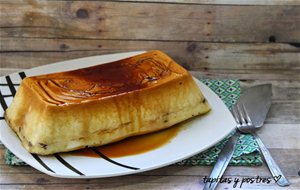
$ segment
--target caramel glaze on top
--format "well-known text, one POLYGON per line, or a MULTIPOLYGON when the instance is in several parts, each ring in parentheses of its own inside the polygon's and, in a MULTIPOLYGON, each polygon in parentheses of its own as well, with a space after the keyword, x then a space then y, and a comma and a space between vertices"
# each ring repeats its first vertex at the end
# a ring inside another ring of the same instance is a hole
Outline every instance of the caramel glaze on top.
POLYGON ((171 58, 159 51, 152 51, 143 54, 117 61, 81 69, 71 71, 45 75, 30 77, 37 91, 43 100, 51 104, 60 105, 60 106, 88 101, 97 100, 111 96, 122 94, 161 84, 184 74, 186 74, 185 70, 174 62, 171 58))

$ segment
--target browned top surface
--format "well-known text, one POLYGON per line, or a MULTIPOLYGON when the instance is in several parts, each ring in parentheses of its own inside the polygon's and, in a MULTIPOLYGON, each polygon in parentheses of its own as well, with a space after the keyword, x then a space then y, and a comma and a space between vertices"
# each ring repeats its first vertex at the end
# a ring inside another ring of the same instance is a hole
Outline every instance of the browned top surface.
POLYGON ((38 76, 28 78, 25 83, 33 84, 33 89, 47 102, 58 105, 63 105, 77 103, 109 97, 142 89, 158 85, 187 74, 187 71, 175 63, 171 58, 159 51, 151 51, 146 53, 114 62, 76 70, 72 71, 58 73, 38 76))

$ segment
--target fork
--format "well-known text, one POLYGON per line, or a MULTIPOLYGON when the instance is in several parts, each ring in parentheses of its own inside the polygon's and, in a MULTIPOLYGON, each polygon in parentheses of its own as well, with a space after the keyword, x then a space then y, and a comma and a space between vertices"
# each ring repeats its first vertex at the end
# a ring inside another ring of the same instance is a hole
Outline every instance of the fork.
POLYGON ((235 119, 237 123, 237 128, 240 132, 248 134, 251 134, 255 139, 258 145, 261 152, 262 153, 271 173, 273 178, 279 186, 286 186, 290 185, 289 181, 287 179, 284 175, 275 161, 272 157, 266 146, 264 144, 260 138, 256 133, 255 130, 257 130, 256 126, 254 126, 244 105, 243 103, 241 108, 239 105, 238 105, 233 108, 232 112, 235 119))

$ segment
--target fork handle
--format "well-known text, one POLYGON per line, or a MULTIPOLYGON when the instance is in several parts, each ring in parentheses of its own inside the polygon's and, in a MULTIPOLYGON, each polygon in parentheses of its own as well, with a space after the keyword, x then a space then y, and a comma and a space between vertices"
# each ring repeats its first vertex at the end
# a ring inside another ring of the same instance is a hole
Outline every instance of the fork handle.
POLYGON ((272 175, 274 180, 278 178, 278 176, 281 176, 277 182, 276 183, 280 186, 286 186, 290 185, 290 183, 284 175, 275 161, 272 157, 266 146, 264 144, 260 138, 256 133, 252 133, 252 134, 257 142, 261 152, 263 155, 270 171, 272 175))

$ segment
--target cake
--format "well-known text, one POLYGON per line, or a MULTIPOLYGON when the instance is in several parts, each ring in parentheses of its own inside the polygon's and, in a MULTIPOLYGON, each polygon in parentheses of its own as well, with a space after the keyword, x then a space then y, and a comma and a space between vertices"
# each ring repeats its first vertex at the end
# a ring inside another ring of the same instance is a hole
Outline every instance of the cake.
POLYGON ((191 76, 185 69, 176 63, 169 57, 160 51, 155 50, 117 61, 71 71, 28 77, 23 80, 11 104, 5 112, 5 118, 8 124, 19 137, 23 145, 29 152, 44 155, 75 150, 83 148, 103 145, 121 140, 127 137, 149 133, 170 127, 189 118, 207 113, 210 109, 209 105, 191 76))

